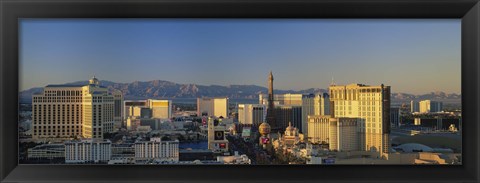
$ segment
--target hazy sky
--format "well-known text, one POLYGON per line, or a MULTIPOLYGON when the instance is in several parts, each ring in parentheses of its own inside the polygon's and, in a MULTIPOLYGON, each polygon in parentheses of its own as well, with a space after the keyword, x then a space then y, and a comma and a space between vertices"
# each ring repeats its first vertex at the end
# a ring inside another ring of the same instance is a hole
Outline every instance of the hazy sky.
POLYGON ((399 20, 345 20, 311 19, 307 20, 241 19, 81 19, 21 19, 20 24, 20 90, 52 84, 58 84, 89 79, 95 74, 99 79, 120 82, 163 80, 186 84, 191 83, 206 85, 252 84, 266 86, 268 73, 272 70, 275 78, 274 87, 278 89, 286 89, 327 88, 333 77, 336 84, 362 83, 372 85, 386 84, 392 86, 392 92, 405 92, 419 94, 435 91, 440 91, 460 93, 461 88, 461 19, 399 20))

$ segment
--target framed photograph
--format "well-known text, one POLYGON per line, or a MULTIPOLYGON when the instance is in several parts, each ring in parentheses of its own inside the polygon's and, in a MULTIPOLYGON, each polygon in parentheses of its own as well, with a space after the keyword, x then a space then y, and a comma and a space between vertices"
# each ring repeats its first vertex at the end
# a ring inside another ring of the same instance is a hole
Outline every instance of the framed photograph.
POLYGON ((1 19, 0 132, 0 177, 2 182, 228 182, 262 181, 267 182, 355 182, 359 181, 374 182, 479 182, 478 82, 480 38, 480 5, 478 0, 398 1, 379 0, 373 1, 257 1, 182 1, 75 1, 6 1, 0 3, 1 19))

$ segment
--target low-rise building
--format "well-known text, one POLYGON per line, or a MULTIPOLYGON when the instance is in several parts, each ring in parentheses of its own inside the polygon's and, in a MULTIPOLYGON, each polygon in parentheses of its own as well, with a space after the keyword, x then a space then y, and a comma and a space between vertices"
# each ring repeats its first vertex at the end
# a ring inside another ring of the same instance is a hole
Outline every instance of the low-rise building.
POLYGON ((163 141, 157 137, 155 138, 151 138, 150 141, 137 141, 134 146, 135 150, 135 158, 136 162, 141 164, 146 163, 151 161, 156 162, 161 162, 165 161, 172 162, 179 162, 179 140, 171 141, 163 141))
POLYGON ((217 156, 217 160, 218 162, 222 162, 224 164, 251 164, 251 160, 249 159, 247 155, 243 154, 244 155, 238 155, 238 152, 236 152, 235 155, 231 156, 217 156))
POLYGON ((62 144, 42 144, 28 149, 27 154, 28 159, 48 159, 65 158, 65 146, 62 144))
POLYGON ((73 141, 69 141, 65 142, 65 163, 107 163, 111 158, 111 147, 112 143, 108 140, 97 140, 87 139, 89 140, 73 141))

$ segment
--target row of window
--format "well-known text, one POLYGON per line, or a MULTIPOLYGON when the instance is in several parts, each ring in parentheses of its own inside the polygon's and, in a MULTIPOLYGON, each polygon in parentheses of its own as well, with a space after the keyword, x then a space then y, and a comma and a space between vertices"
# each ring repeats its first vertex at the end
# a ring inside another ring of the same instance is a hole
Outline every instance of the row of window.
POLYGON ((57 91, 46 90, 45 92, 45 96, 81 96, 83 92, 81 91, 73 91, 69 90, 63 91, 64 90, 60 91, 61 90, 57 91))
POLYGON ((34 97, 33 99, 33 103, 71 103, 75 102, 78 103, 82 102, 82 97, 34 97))

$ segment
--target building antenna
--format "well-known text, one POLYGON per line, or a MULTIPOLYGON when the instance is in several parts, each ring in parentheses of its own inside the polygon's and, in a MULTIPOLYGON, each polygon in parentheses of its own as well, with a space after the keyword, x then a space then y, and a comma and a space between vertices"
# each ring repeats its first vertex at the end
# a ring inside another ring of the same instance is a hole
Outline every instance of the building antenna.
POLYGON ((334 78, 332 75, 331 85, 334 86, 335 85, 334 78))

